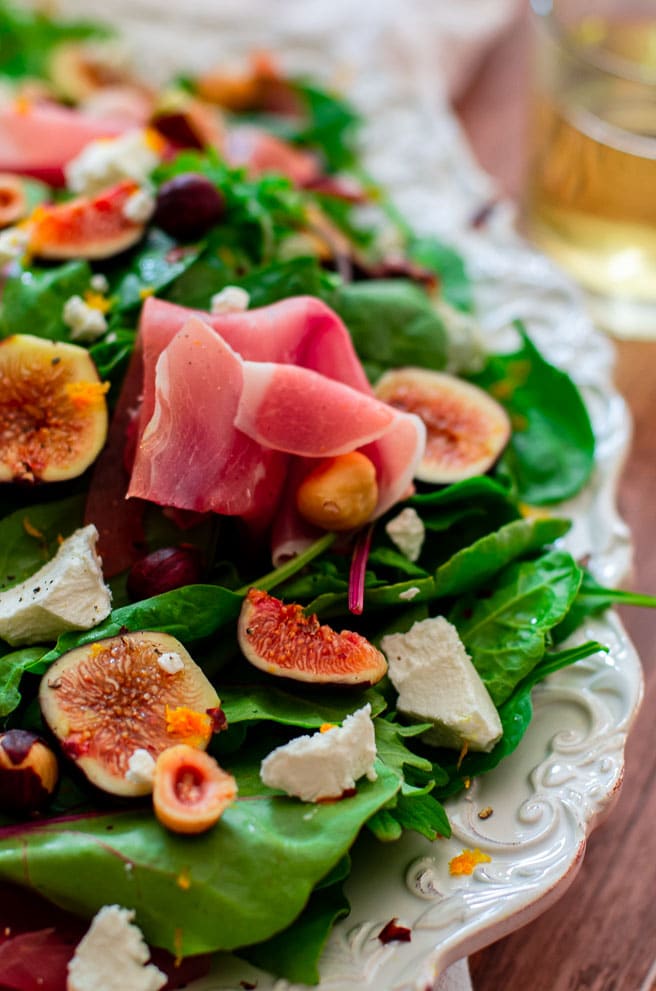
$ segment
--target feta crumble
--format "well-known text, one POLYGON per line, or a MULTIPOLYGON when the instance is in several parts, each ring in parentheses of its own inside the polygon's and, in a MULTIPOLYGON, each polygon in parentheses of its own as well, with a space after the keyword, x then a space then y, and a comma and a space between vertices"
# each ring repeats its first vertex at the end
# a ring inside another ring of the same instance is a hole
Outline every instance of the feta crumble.
POLYGON ((14 226, 0 231, 0 268, 1 268, 20 258, 26 251, 28 246, 30 234, 27 228, 14 226))
POLYGON ((390 539, 395 545, 411 562, 418 561, 425 538, 425 526, 415 509, 408 506, 386 524, 385 529, 390 539))
POLYGON ((454 626, 441 616, 416 622, 407 633, 390 634, 382 638, 381 647, 388 660, 390 678, 399 695, 397 706, 399 711, 419 721, 430 721, 434 726, 422 736, 430 744, 461 749, 465 743, 470 750, 489 751, 501 737, 503 731, 498 713, 454 626))
POLYGON ((234 286, 228 286, 211 297, 210 306, 212 315, 217 315, 241 312, 248 310, 250 299, 249 293, 240 287, 234 286))
POLYGON ((166 674, 173 675, 183 670, 185 665, 181 656, 177 653, 173 651, 169 651, 158 655, 157 662, 158 665, 166 674))
POLYGON ((416 596, 420 594, 420 588, 416 586, 412 586, 399 593, 399 599, 405 601, 412 601, 416 596))
POLYGON ((105 275, 101 273, 95 273, 90 280, 90 286, 93 291, 103 294, 106 294, 109 290, 109 282, 105 275))
POLYGON ((104 335, 107 330, 107 321, 105 315, 98 309, 89 305, 78 295, 72 295, 64 305, 62 316, 63 321, 70 329, 70 338, 74 341, 93 341, 104 335))
POLYGON ((125 218, 130 221, 137 224, 146 224, 153 214, 155 209, 155 197, 146 189, 140 188, 133 193, 128 199, 125 204, 122 211, 125 218))
POLYGON ((65 173, 68 189, 75 193, 85 195, 92 195, 119 182, 129 179, 141 186, 146 184, 153 169, 159 164, 161 156, 150 132, 144 129, 135 129, 115 138, 105 138, 89 142, 80 153, 65 166, 65 173))
POLYGON ((274 750, 262 761, 260 774, 264 785, 285 791, 289 795, 312 803, 327 798, 338 798, 355 786, 355 782, 365 774, 369 780, 375 780, 374 762, 376 757, 375 737, 370 704, 368 704, 345 718, 343 725, 310 735, 303 735, 274 750))
POLYGON ((74 955, 68 965, 67 991, 159 991, 167 984, 167 977, 154 964, 148 964, 150 953, 139 928, 133 924, 135 912, 116 905, 102 907, 93 920, 89 929, 78 945, 74 955))
POLYGON ((150 753, 143 748, 139 748, 132 753, 128 761, 128 769, 124 775, 126 780, 131 783, 146 787, 152 788, 153 781, 156 762, 150 753))
POLYGON ((95 550, 98 534, 95 526, 91 524, 76 531, 61 544, 55 557, 24 582, 0 593, 0 637, 13 646, 44 642, 56 639, 60 634, 69 630, 90 629, 106 618, 111 609, 111 591, 104 583, 100 559, 95 550))

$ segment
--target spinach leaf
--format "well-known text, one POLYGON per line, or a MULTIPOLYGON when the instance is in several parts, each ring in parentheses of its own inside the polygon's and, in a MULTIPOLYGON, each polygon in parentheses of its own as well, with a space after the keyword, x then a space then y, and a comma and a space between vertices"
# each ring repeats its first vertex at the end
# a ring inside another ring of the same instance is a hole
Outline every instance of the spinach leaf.
POLYGON ((521 519, 509 523, 458 552, 438 568, 435 574, 436 593, 440 596, 455 596, 482 586, 506 565, 515 560, 548 545, 568 531, 571 525, 568 520, 546 519, 539 520, 521 519))
POLYGON ((331 289, 333 278, 322 270, 316 259, 309 257, 298 257, 289 260, 273 262, 269 265, 256 268, 245 275, 237 278, 235 283, 248 291, 250 296, 250 308, 264 306, 292 296, 305 295, 320 296, 331 289))
POLYGON ((471 593, 458 601, 448 617, 457 628, 477 670, 497 707, 510 696, 516 684, 529 674, 544 654, 547 634, 569 611, 577 593, 581 580, 581 570, 567 552, 551 551, 534 560, 511 564, 498 574, 492 594, 485 595, 471 593))
POLYGON ((594 463, 594 437, 589 417, 579 391, 568 375, 546 362, 519 325, 522 338, 522 348, 514 354, 491 356, 485 369, 473 378, 474 382, 488 391, 507 408, 513 423, 513 433, 501 467, 513 479, 519 499, 531 504, 541 505, 564 500, 576 494, 589 479, 594 463))
POLYGON ((433 237, 424 236, 422 237, 411 237, 406 247, 408 257, 418 264, 434 272, 439 276, 441 293, 446 302, 464 312, 473 312, 473 295, 471 281, 467 273, 462 256, 452 248, 433 237))
POLYGON ((0 520, 0 591, 21 582, 43 566, 57 551, 59 538, 68 536, 83 523, 84 497, 74 496, 60 501, 38 505, 16 511, 0 520))
POLYGON ((434 310, 426 293, 415 284, 402 279, 388 280, 381 279, 347 284, 339 287, 325 299, 344 321, 350 331, 356 351, 370 373, 376 378, 387 369, 408 365, 437 369, 445 368, 448 355, 448 340, 442 320, 434 310))
POLYGON ((289 925, 304 907, 314 886, 343 858, 366 820, 397 793, 399 777, 378 761, 376 782, 361 781, 354 796, 334 803, 308 805, 293 799, 269 795, 263 787, 249 796, 251 781, 257 778, 262 752, 241 755, 228 769, 234 773, 243 798, 235 802, 211 831, 191 838, 169 832, 160 825, 149 810, 15 825, 0 830, 0 878, 36 888, 53 903, 89 918, 104 904, 115 903, 136 909, 137 922, 149 943, 183 956, 258 943, 289 925))
POLYGON ((319 887, 313 892, 307 905, 299 917, 288 929, 257 945, 244 951, 239 951, 238 955, 258 967, 288 981, 312 985, 318 984, 320 979, 318 963, 329 935, 336 922, 349 914, 350 905, 343 891, 342 883, 319 887))
POLYGON ((53 268, 43 269, 33 267, 14 277, 9 278, 4 287, 0 317, 0 338, 15 334, 30 334, 47 339, 65 341, 70 341, 70 329, 63 321, 63 306, 72 295, 82 295, 88 290, 92 272, 87 261, 71 261, 53 268))
POLYGON ((107 37, 111 32, 105 27, 85 21, 64 21, 50 17, 44 12, 13 4, 5 0, 0 3, 0 73, 12 78, 48 76, 49 62, 53 49, 63 41, 79 41, 90 38, 107 37))
POLYGON ((47 648, 37 646, 23 648, 0 657, 0 717, 7 716, 18 707, 21 701, 21 695, 19 687, 23 674, 34 671, 38 671, 40 667, 39 663, 47 648))
POLYGON ((623 605, 656 608, 656 597, 619 589, 603 587, 588 571, 584 570, 582 582, 575 600, 570 611, 564 619, 553 631, 555 641, 559 643, 566 639, 579 628, 589 616, 598 615, 613 605, 623 605))
POLYGON ((245 721, 267 720, 283 724, 316 730, 326 723, 340 723, 350 714, 367 703, 371 704, 373 717, 386 708, 385 699, 374 689, 341 692, 324 688, 317 693, 310 687, 304 693, 301 687, 293 691, 267 684, 229 685, 219 685, 219 692, 223 710, 230 726, 245 721))
POLYGON ((112 314, 121 315, 124 311, 140 307, 147 295, 158 294, 177 279, 192 266, 199 256, 202 248, 200 245, 179 247, 176 242, 161 231, 155 228, 150 230, 144 241, 128 256, 127 269, 125 261, 113 272, 109 272, 110 290, 114 303, 112 314))

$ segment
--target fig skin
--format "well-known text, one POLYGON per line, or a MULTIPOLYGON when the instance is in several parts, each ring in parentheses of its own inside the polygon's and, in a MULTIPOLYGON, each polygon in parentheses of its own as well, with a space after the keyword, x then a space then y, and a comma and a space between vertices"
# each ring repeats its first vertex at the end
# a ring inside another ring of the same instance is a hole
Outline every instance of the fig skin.
POLYGON ((108 415, 105 397, 106 387, 101 383, 93 361, 85 348, 67 343, 50 341, 29 335, 13 335, 0 342, 0 481, 53 482, 77 478, 95 460, 107 439, 108 415))
POLYGON ((332 531, 347 531, 361 526, 371 518, 378 501, 378 490, 375 466, 362 452, 355 451, 348 454, 336 456, 323 461, 306 476, 297 490, 296 501, 299 512, 307 521, 321 528, 332 531))
POLYGON ((153 801, 156 818, 167 828, 177 833, 196 834, 203 832, 215 825, 227 807, 234 802, 237 796, 237 786, 234 777, 222 769, 214 759, 206 753, 184 744, 179 744, 162 752, 157 759, 154 774, 153 801))
POLYGON ((405 412, 417 414, 425 423, 427 430, 426 450, 415 474, 417 480, 437 484, 448 484, 486 473, 495 463, 503 451, 511 436, 511 423, 505 409, 485 391, 474 385, 448 374, 420 368, 409 367, 391 371, 383 375, 374 388, 376 397, 405 412))
POLYGON ((316 616, 307 616, 299 604, 286 604, 258 589, 251 589, 243 603, 238 624, 238 637, 240 648, 249 662, 267 673, 309 683, 356 685, 376 684, 387 672, 387 663, 381 652, 359 634, 349 631, 339 633, 325 625, 320 625, 316 616))
POLYGON ((42 810, 49 802, 56 788, 59 775, 57 758, 51 749, 38 737, 33 733, 18 729, 12 729, 0 734, 0 810, 14 814, 26 814, 42 810))
POLYGON ((49 260, 60 260, 79 259, 98 260, 112 257, 135 245, 144 236, 145 224, 136 223, 125 216, 124 210, 129 198, 141 188, 134 182, 126 180, 93 196, 80 196, 62 203, 38 206, 26 222, 29 230, 28 250, 32 255, 49 260))
POLYGON ((102 640, 73 649, 60 657, 42 678, 39 697, 43 717, 67 756, 71 758, 93 784, 110 794, 128 797, 149 794, 153 784, 142 779, 126 778, 130 757, 138 750, 145 750, 156 760, 161 752, 175 744, 193 739, 194 746, 205 748, 219 722, 214 711, 220 708, 220 701, 214 688, 180 642, 165 633, 140 631, 102 640))

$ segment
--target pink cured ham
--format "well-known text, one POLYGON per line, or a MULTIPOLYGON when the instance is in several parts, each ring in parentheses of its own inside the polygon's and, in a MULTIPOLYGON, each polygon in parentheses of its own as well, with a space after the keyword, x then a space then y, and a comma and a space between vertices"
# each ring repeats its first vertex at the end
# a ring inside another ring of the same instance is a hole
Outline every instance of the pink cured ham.
MULTIPOLYGON (((411 444, 405 443, 406 471, 411 472, 423 449, 424 427, 416 417, 399 412, 367 394, 308 369, 290 365, 244 361, 210 326, 192 317, 159 356, 155 372, 153 413, 141 436, 128 495, 186 509, 207 510, 269 522, 278 505, 290 454, 320 458, 358 449, 401 429, 411 433, 411 444)), ((388 500, 388 486, 381 494, 381 505, 388 500)))
POLYGON ((309 185, 321 176, 321 169, 317 158, 312 154, 294 147, 260 128, 250 125, 239 125, 228 130, 225 152, 226 158, 232 166, 244 166, 250 176, 255 177, 275 172, 285 175, 297 186, 309 185))
POLYGON ((243 362, 218 334, 197 318, 191 318, 158 357, 155 372, 155 401, 152 416, 141 434, 128 494, 180 509, 268 519, 275 507, 286 469, 286 460, 252 440, 234 427, 243 385, 243 362))
POLYGON ((72 159, 91 141, 99 138, 116 136, 126 128, 117 121, 88 117, 78 111, 53 104, 28 104, 24 106, 18 103, 0 106, 0 171, 11 172, 32 176, 53 185, 62 185, 64 181, 64 166, 72 159))
POLYGON ((339 317, 323 302, 313 297, 292 297, 272 305, 240 313, 217 316, 176 305, 151 297, 144 304, 138 332, 143 344, 144 366, 144 382, 140 426, 141 433, 153 414, 155 367, 162 350, 170 343, 189 317, 197 315, 221 335, 231 348, 247 360, 297 365, 311 369, 363 392, 372 394, 368 381, 353 347, 349 333, 339 317))

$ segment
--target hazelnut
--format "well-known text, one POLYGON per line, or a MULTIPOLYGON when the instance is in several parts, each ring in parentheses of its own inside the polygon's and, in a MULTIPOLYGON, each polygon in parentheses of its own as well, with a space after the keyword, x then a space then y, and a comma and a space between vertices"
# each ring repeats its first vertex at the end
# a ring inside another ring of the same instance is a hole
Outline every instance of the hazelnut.
POLYGON ((11 813, 28 813, 40 810, 48 803, 54 792, 58 778, 58 764, 55 755, 49 747, 33 733, 18 729, 12 729, 0 734, 0 810, 11 813))

